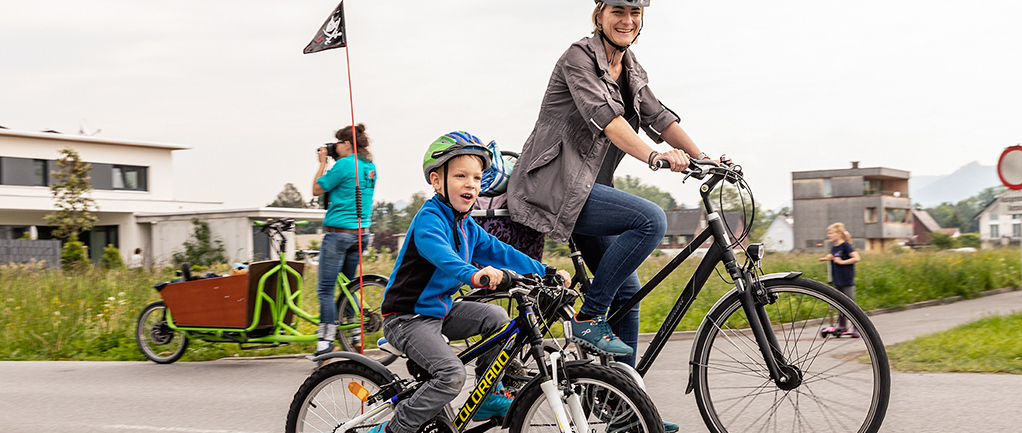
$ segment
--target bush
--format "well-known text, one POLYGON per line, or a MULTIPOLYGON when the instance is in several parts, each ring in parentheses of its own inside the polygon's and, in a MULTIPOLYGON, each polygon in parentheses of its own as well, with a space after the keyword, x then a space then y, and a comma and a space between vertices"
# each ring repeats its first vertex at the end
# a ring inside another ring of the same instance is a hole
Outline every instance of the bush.
POLYGON ((101 260, 101 267, 104 269, 123 269, 125 266, 120 254, 119 249, 110 244, 108 244, 104 249, 104 253, 101 260))
POLYGON ((61 253, 61 262, 62 266, 68 269, 73 269, 86 267, 90 264, 84 244, 78 240, 78 235, 73 233, 63 245, 61 253))
POLYGON ((981 244, 980 235, 977 233, 964 233, 959 236, 958 240, 961 246, 964 247, 980 248, 981 244))
POLYGON ((944 250, 954 248, 956 247, 956 240, 950 235, 943 233, 930 233, 930 243, 935 247, 940 250, 944 250))

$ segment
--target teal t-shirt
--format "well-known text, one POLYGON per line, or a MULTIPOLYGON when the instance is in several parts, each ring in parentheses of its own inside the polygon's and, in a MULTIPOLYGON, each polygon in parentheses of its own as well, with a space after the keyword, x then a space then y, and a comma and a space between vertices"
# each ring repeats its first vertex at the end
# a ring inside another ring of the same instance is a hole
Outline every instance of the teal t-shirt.
MULTIPOLYGON (((355 155, 350 156, 337 160, 328 172, 316 180, 320 187, 327 192, 330 204, 324 222, 325 226, 347 229, 359 229, 356 210, 355 190, 356 186, 355 165, 355 155)), ((365 229, 370 227, 374 192, 377 175, 375 165, 371 162, 359 159, 358 164, 358 185, 362 192, 361 198, 362 208, 362 222, 361 227, 365 229)))

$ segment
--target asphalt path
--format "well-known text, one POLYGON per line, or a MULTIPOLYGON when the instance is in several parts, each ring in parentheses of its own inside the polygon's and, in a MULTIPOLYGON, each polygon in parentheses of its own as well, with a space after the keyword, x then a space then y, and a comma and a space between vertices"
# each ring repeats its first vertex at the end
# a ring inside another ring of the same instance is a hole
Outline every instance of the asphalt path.
MULTIPOLYGON (((266 433, 282 431, 291 397, 311 371, 311 362, 296 358, 232 359, 159 365, 149 362, 0 362, 0 432, 229 433, 266 433)), ((910 373, 893 371, 892 398, 882 432, 963 432, 1020 431, 1022 419, 1022 375, 910 373)), ((874 315, 873 320, 887 345, 945 329, 986 316, 1022 311, 1022 291, 1013 291, 963 301, 874 315)), ((682 424, 682 431, 706 431, 692 395, 684 395, 691 342, 686 333, 676 333, 645 378, 649 392, 665 419, 682 424)))

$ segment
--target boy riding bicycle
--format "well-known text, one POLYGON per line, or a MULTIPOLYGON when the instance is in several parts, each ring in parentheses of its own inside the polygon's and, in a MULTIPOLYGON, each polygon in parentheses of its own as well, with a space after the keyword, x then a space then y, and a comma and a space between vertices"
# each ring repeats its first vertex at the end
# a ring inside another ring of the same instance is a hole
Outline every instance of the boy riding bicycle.
MULTIPOLYGON (((483 171, 490 166, 490 153, 478 138, 464 132, 453 132, 440 137, 429 146, 423 160, 423 173, 437 194, 424 203, 412 221, 386 290, 382 305, 385 338, 433 376, 410 397, 398 404, 391 422, 378 425, 369 433, 413 433, 423 424, 433 418, 460 393, 467 376, 462 362, 450 349, 445 339, 460 340, 479 334, 487 335, 496 332, 510 320, 504 309, 496 305, 472 302, 454 302, 453 297, 464 283, 483 288, 484 277, 488 278, 488 288, 493 289, 502 281, 503 273, 496 268, 506 268, 519 273, 558 274, 566 281, 571 281, 566 271, 550 268, 518 251, 486 232, 468 216, 479 193, 483 171)), ((499 386, 482 401, 473 419, 477 420, 506 415, 512 398, 499 386)), ((490 353, 478 359, 476 369, 479 378, 496 353, 490 353)))

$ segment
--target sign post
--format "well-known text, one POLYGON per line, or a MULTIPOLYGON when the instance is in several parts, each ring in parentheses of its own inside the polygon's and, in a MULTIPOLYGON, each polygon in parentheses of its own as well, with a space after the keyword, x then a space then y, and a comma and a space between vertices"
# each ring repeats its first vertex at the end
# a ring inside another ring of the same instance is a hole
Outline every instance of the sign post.
MULTIPOLYGON (((997 168, 999 178, 1005 186, 1014 191, 1022 190, 1022 145, 1018 145, 1008 147, 1003 151, 999 159, 997 168)), ((1022 251, 1022 242, 1020 242, 1020 251, 1022 251)))

